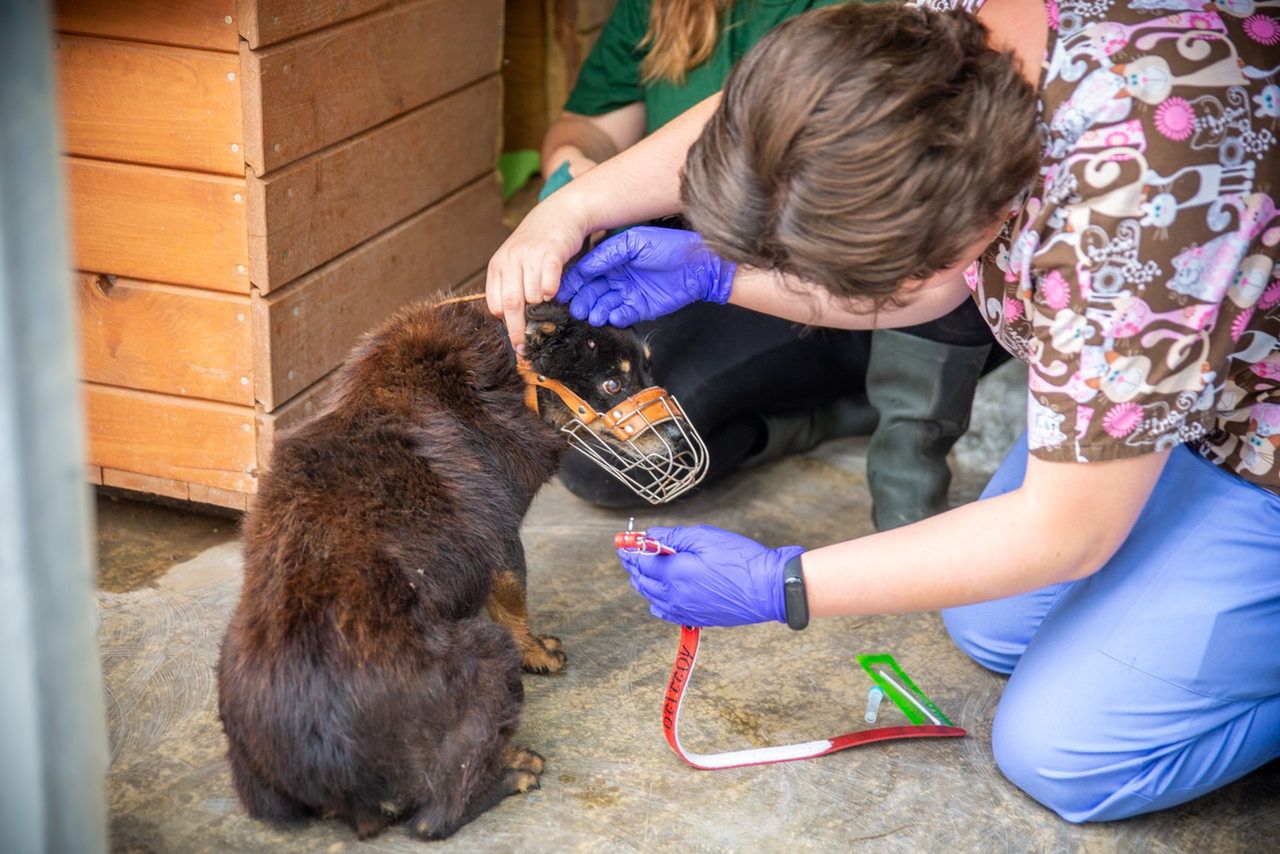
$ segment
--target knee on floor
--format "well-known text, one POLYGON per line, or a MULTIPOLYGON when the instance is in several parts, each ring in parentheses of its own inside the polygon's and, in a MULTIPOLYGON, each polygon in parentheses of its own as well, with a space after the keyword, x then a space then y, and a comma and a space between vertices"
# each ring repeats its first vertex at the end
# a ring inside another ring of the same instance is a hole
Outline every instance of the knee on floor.
POLYGON ((1069 739, 1051 722, 1011 716, 998 712, 993 728, 992 743, 995 762, 1004 776, 1034 799, 1067 821, 1074 823, 1122 819, 1152 810, 1152 801, 1138 792, 1145 763, 1131 756, 1119 757, 1100 752, 1093 754, 1066 746, 1069 739))

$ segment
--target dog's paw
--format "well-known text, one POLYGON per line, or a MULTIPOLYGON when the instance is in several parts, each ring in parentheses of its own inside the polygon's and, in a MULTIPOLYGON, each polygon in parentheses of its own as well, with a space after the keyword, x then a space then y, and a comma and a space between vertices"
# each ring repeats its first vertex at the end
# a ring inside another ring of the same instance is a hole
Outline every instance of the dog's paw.
POLYGON ((560 672, 565 667, 566 657, 559 639, 554 637, 546 636, 531 636, 534 642, 525 647, 522 651, 522 665, 525 672, 545 674, 560 672))
POLYGON ((527 748, 514 748, 508 747, 503 756, 503 762, 508 770, 523 770, 538 776, 542 774, 545 768, 545 759, 539 754, 527 748))
POLYGON ((526 770, 511 768, 506 771, 503 782, 509 794, 524 794, 531 790, 540 788, 540 779, 538 774, 526 770))

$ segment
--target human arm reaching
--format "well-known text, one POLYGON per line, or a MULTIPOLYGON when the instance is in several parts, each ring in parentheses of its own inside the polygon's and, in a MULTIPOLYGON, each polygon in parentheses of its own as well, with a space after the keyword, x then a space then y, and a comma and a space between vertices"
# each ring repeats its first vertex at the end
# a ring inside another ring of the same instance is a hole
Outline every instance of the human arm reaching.
POLYGON ((563 275, 557 297, 568 304, 574 316, 597 325, 629 326, 637 322, 656 319, 697 301, 729 303, 801 323, 845 329, 863 329, 911 326, 944 316, 970 295, 962 273, 981 249, 975 245, 972 256, 924 281, 907 284, 896 303, 878 305, 868 299, 834 298, 827 291, 778 273, 735 265, 709 250, 694 231, 638 226, 606 240, 563 275))
POLYGON ((645 108, 643 102, 635 102, 619 109, 597 116, 588 116, 565 111, 554 121, 544 137, 541 152, 541 167, 543 176, 549 176, 567 162, 571 178, 577 178, 596 165, 633 146, 643 138, 645 125, 645 108))
MULTIPOLYGON (((1102 567, 1124 543, 1163 470, 1169 451, 1132 458, 1087 464, 1046 462, 1029 455, 1025 479, 1018 489, 948 511, 915 524, 804 552, 801 559, 810 613, 813 617, 911 612, 944 608, 997 599, 1088 576, 1102 567)), ((737 534, 707 527, 650 530, 678 553, 667 556, 619 555, 634 585, 651 602, 651 612, 664 619, 708 625, 733 625, 782 619, 782 568, 797 548, 769 549, 737 534)))
POLYGON ((493 314, 505 318, 513 345, 521 351, 524 343, 524 306, 551 298, 559 287, 562 268, 592 232, 669 215, 679 209, 679 173, 690 147, 719 103, 719 94, 711 96, 642 141, 582 175, 535 207, 489 261, 486 284, 487 306, 493 314))

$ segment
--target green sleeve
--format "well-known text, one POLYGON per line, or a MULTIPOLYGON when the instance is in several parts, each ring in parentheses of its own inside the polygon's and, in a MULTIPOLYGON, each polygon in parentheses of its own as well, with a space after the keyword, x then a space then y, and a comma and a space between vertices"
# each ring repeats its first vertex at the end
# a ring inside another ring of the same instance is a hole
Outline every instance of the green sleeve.
POLYGON ((591 116, 608 113, 644 99, 645 91, 640 79, 640 65, 647 51, 637 47, 647 31, 650 0, 619 0, 582 68, 564 109, 570 112, 591 116))

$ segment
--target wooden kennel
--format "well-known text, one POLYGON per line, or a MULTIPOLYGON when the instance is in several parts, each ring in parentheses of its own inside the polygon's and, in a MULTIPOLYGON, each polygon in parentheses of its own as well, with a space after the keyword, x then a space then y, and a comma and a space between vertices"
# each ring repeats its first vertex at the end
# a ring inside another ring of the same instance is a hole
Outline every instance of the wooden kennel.
POLYGON ((504 111, 504 146, 506 150, 527 149, 539 150, 547 128, 560 113, 576 80, 579 68, 600 34, 615 4, 615 0, 506 0, 506 63, 503 76, 506 89, 506 103, 504 111))
POLYGON ((311 412, 326 390, 328 377, 357 337, 396 307, 417 298, 479 285, 486 262, 503 237, 500 193, 494 170, 500 139, 503 0, 56 0, 56 47, 90 451, 89 478, 96 483, 240 509, 254 493, 275 432, 311 412))

